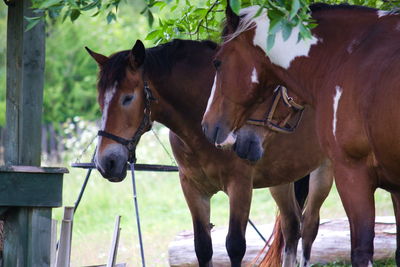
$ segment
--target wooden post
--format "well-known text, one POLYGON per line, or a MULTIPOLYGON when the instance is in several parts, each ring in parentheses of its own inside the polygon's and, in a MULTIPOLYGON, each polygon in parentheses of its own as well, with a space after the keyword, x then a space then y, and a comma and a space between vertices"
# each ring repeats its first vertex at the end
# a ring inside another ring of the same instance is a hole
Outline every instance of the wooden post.
MULTIPOLYGON (((5 163, 9 165, 23 165, 40 166, 41 148, 41 129, 43 94, 45 55, 45 24, 41 22, 29 31, 25 31, 28 22, 23 18, 37 16, 30 7, 31 0, 18 0, 8 7, 7 48, 7 75, 6 112, 5 163)), ((5 234, 3 260, 3 266, 50 266, 51 214, 51 207, 13 207, 6 213, 4 226, 5 234)))
POLYGON ((44 22, 41 22, 29 31, 25 31, 27 23, 24 17, 32 17, 37 16, 30 7, 31 5, 31 0, 17 0, 8 9, 7 44, 7 63, 6 124, 5 163, 12 165, 23 165, 40 166, 41 146, 41 134, 42 112, 45 57, 45 31, 44 22))
POLYGON ((115 221, 115 225, 114 230, 112 241, 109 253, 106 267, 114 267, 116 263, 118 247, 120 234, 121 228, 120 229, 120 224, 121 216, 117 216, 115 221))
POLYGON ((56 267, 69 267, 70 265, 71 244, 72 240, 72 230, 74 207, 64 207, 64 214, 63 219, 61 225, 61 229, 59 245, 56 260, 56 267))
POLYGON ((50 267, 55 267, 56 265, 57 246, 57 225, 58 221, 53 219, 52 221, 51 234, 50 254, 50 267))

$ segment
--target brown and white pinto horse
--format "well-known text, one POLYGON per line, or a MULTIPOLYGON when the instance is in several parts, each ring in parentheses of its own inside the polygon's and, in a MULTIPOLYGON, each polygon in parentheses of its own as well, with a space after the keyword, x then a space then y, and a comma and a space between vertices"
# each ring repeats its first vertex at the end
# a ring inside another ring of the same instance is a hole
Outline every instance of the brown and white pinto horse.
MULTIPOLYGON (((240 266, 246 249, 245 236, 253 188, 271 187, 272 194, 280 209, 282 230, 285 243, 284 266, 295 266, 297 245, 300 234, 300 225, 301 211, 295 197, 293 184, 287 184, 308 174, 323 163, 322 167, 311 173, 310 189, 306 212, 304 216, 302 232, 305 258, 309 259, 311 245, 318 231, 319 210, 330 189, 333 180, 330 166, 318 145, 315 134, 313 120, 310 119, 299 128, 296 134, 289 136, 277 136, 270 149, 275 151, 275 155, 268 154, 259 160, 255 165, 239 158, 232 152, 218 150, 207 141, 201 130, 201 119, 206 106, 215 71, 211 63, 217 48, 216 44, 208 41, 201 42, 176 40, 169 43, 145 50, 143 45, 139 40, 131 51, 122 51, 108 57, 89 51, 93 58, 98 62, 100 69, 98 88, 100 105, 102 110, 102 135, 99 139, 96 160, 97 169, 111 181, 121 181, 126 175, 126 163, 128 159, 128 149, 118 142, 118 138, 129 139, 141 128, 140 135, 150 126, 150 122, 143 124, 144 118, 150 114, 152 121, 158 121, 170 129, 170 142, 179 167, 180 182, 192 216, 195 239, 195 250, 200 266, 211 266, 212 249, 210 233, 210 199, 217 191, 223 191, 228 194, 230 209, 229 230, 226 242, 226 246, 232 266, 240 266), (154 100, 149 100, 146 96, 152 95, 154 100)), ((250 151, 243 154, 246 158, 255 159, 252 155, 263 149, 261 143, 251 144, 244 142, 238 148, 250 151)), ((253 126, 246 126, 243 131, 250 131, 253 126)), ((310 112, 305 114, 306 118, 315 116, 310 112)))
MULTIPOLYGON (((281 84, 288 88, 292 102, 311 107, 315 111, 318 141, 333 162, 335 181, 351 225, 351 256, 353 266, 372 266, 373 257, 374 221, 375 216, 374 193, 377 187, 385 189, 391 193, 397 222, 397 239, 396 262, 400 267, 400 253, 399 249, 400 235, 400 119, 399 101, 400 95, 400 16, 395 13, 357 6, 316 4, 311 6, 312 18, 319 24, 312 32, 312 39, 297 41, 299 29, 294 29, 288 40, 284 41, 280 32, 277 33, 275 46, 266 52, 266 43, 269 21, 265 11, 258 17, 253 17, 259 7, 250 7, 242 10, 241 16, 236 16, 228 7, 227 12, 228 28, 224 43, 215 58, 217 69, 212 102, 203 119, 203 127, 207 136, 214 143, 220 144, 227 140, 234 144, 235 131, 244 125, 259 101, 274 94, 272 89, 281 84)), ((273 135, 271 131, 258 138, 268 141, 273 135)), ((305 117, 301 123, 308 123, 305 117)))

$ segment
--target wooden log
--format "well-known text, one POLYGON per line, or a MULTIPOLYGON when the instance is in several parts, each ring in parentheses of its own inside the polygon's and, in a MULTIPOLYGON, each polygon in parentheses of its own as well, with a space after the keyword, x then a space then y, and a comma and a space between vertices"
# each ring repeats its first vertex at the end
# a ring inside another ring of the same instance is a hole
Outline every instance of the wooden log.
MULTIPOLYGON (((349 226, 347 218, 327 220, 321 220, 320 228, 312 249, 311 258, 311 263, 319 263, 323 264, 337 261, 350 262, 350 237, 349 226)), ((396 245, 396 226, 394 217, 376 217, 374 245, 375 247, 374 256, 374 260, 393 258, 395 253, 396 245)), ((184 231, 176 236, 169 246, 169 261, 171 266, 181 266, 183 267, 198 266, 194 249, 193 232, 189 231, 184 231)), ((212 231, 212 237, 214 253, 213 256, 213 266, 230 266, 229 258, 225 248, 225 240, 227 232, 227 228, 217 228, 212 231)), ((264 245, 264 243, 255 231, 251 227, 247 227, 246 237, 247 243, 247 248, 243 263, 248 265, 255 258, 264 245)), ((272 223, 267 225, 258 225, 259 229, 265 237, 270 237, 273 227, 272 223)), ((298 260, 300 260, 301 250, 301 245, 299 245, 298 252, 298 260)))

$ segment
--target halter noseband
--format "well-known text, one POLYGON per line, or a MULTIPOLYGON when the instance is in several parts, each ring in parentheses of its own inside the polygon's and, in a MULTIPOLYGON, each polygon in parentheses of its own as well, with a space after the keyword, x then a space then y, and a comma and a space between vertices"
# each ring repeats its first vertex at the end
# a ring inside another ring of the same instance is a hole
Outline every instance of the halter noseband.
POLYGON ((267 116, 264 120, 248 119, 246 123, 252 125, 268 127, 270 130, 281 133, 293 133, 299 124, 305 107, 295 102, 292 97, 288 97, 287 89, 283 86, 278 86, 278 88, 274 90, 273 101, 272 105, 270 108, 267 116), (292 110, 285 118, 284 120, 279 123, 274 122, 273 118, 280 100, 282 100, 285 105, 292 110), (294 112, 296 114, 295 121, 294 125, 290 125, 289 122, 294 112))
POLYGON ((143 118, 138 128, 131 139, 126 139, 122 137, 117 136, 108 132, 101 130, 98 131, 98 136, 106 137, 126 147, 128 151, 128 163, 135 163, 136 159, 135 150, 141 136, 145 131, 147 127, 151 126, 151 121, 150 116, 151 112, 150 107, 151 101, 156 100, 153 95, 148 85, 147 81, 144 81, 144 92, 145 96, 144 105, 145 105, 143 118))

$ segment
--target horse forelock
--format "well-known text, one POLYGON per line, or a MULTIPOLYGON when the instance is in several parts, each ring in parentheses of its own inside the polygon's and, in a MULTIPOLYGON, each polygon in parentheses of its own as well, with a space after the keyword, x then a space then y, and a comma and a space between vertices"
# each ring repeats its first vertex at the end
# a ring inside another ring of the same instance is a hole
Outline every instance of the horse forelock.
POLYGON ((99 95, 100 102, 102 102, 105 95, 108 90, 114 90, 116 84, 120 84, 122 80, 126 78, 126 69, 129 65, 129 49, 124 51, 118 52, 110 56, 110 57, 102 67, 101 65, 98 82, 97 86, 99 95))
MULTIPOLYGON (((240 14, 239 13, 240 19, 239 24, 235 31, 226 35, 223 36, 223 42, 226 43, 232 40, 238 36, 242 33, 246 31, 256 27, 256 21, 262 19, 268 19, 268 18, 265 11, 264 11, 257 17, 255 17, 255 16, 260 8, 260 6, 256 5, 252 6, 251 6, 241 9, 240 14)), ((225 25, 224 30, 224 32, 227 32, 227 25, 225 25)))

